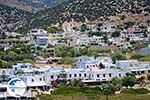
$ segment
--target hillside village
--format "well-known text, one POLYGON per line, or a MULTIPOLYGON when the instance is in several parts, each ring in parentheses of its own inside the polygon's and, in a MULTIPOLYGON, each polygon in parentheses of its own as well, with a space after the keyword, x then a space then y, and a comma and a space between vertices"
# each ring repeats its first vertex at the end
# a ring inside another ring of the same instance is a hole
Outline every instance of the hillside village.
MULTIPOLYGON (((2 85, 4 81, 15 78, 23 79, 27 85, 28 89, 24 95, 29 98, 33 98, 37 96, 30 93, 35 93, 31 90, 37 87, 38 93, 48 94, 59 85, 59 81, 65 80, 67 81, 66 85, 70 86, 74 80, 79 80, 79 86, 88 86, 92 85, 99 86, 108 82, 112 82, 116 77, 120 80, 124 80, 128 73, 133 74, 138 83, 137 84, 135 80, 133 83, 134 85, 129 85, 126 83, 122 84, 122 86, 132 87, 136 88, 142 86, 149 89, 149 83, 148 79, 150 72, 150 33, 149 26, 145 27, 138 25, 133 22, 128 22, 118 26, 119 25, 96 23, 89 23, 89 21, 83 23, 72 20, 64 22, 61 27, 55 26, 48 27, 46 30, 41 28, 35 28, 30 30, 24 35, 15 32, 1 31, 0 36, 1 37, 0 42, 0 55, 1 77, 0 79, 2 85), (141 83, 140 78, 145 77, 144 83, 141 83), (136 84, 137 87, 133 87, 136 84), (29 78, 30 74, 32 76, 29 78)), ((11 98, 9 94, 8 93, 8 98, 11 98)), ((7 91, 3 91, 4 94, 7 91)))
POLYGON ((120 100, 120 98, 126 98, 126 100, 143 100, 141 99, 149 100, 150 95, 150 34, 149 7, 148 0, 142 0, 144 1, 137 0, 133 1, 123 0, 114 1, 110 0, 77 0, 73 1, 70 1, 59 6, 42 10, 33 14, 29 12, 6 6, 0 6, 0 84, 0 99, 9 100, 15 99, 28 100, 60 100, 82 100, 100 100, 120 100), (118 5, 124 5, 121 7, 118 5))

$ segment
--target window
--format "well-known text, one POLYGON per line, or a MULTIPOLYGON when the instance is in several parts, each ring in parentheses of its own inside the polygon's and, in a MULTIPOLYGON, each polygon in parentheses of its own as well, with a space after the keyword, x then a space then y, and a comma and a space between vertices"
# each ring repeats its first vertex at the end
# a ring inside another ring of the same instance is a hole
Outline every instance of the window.
POLYGON ((144 71, 141 71, 142 74, 144 74, 144 71))
POLYGON ((43 77, 44 82, 45 80, 45 78, 43 77))
POLYGON ((94 77, 93 73, 92 76, 93 77, 94 77))
POLYGON ((110 72, 109 77, 112 77, 112 74, 110 72))
POLYGON ((107 75, 103 74, 103 78, 104 77, 107 75))
POLYGON ((34 79, 30 80, 33 82, 34 82, 34 79))
POLYGON ((121 74, 119 74, 119 77, 121 77, 121 74))
POLYGON ((99 74, 97 74, 98 79, 99 78, 99 74))
POLYGON ((26 68, 28 67, 24 65, 22 66, 20 67, 22 68, 26 68))
POLYGON ((57 77, 58 78, 60 78, 59 74, 57 77))
POLYGON ((84 77, 86 77, 86 74, 84 74, 84 77))
POLYGON ((72 77, 71 73, 70 75, 69 73, 69 77, 72 77))
POLYGON ((40 78, 40 81, 42 81, 42 78, 40 78))
POLYGON ((137 74, 140 75, 140 73, 141 72, 137 71, 137 74))
POLYGON ((76 77, 76 74, 74 74, 74 77, 76 77))
POLYGON ((55 78, 53 77, 55 76, 51 75, 51 79, 55 78))
POLYGON ((79 74, 79 77, 81 77, 81 74, 79 74))

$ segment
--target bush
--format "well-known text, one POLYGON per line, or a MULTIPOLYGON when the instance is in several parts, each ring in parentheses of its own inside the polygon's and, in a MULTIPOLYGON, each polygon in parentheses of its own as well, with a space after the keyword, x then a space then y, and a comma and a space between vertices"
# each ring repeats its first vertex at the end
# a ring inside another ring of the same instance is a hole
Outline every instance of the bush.
POLYGON ((131 88, 132 89, 125 89, 121 92, 123 93, 128 94, 146 94, 150 93, 150 91, 144 88, 135 89, 131 88))
POLYGON ((143 58, 141 57, 143 56, 138 53, 134 53, 131 58, 134 59, 140 60, 139 59, 141 58, 143 58))
POLYGON ((138 88, 140 89, 135 89, 135 92, 138 94, 146 94, 150 93, 150 91, 144 88, 138 88))
POLYGON ((116 53, 112 58, 112 59, 121 60, 126 60, 126 57, 121 53, 116 53))
POLYGON ((111 37, 119 37, 120 35, 120 31, 116 30, 118 31, 113 32, 111 37))
POLYGON ((136 81, 136 77, 134 76, 127 76, 123 78, 122 81, 122 85, 126 87, 130 86, 131 87, 135 85, 136 81))

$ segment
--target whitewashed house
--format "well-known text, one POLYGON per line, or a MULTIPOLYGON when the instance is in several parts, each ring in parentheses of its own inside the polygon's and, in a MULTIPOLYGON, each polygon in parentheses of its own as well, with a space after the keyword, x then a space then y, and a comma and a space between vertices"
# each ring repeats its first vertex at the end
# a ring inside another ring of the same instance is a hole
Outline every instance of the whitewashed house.
POLYGON ((33 29, 31 30, 26 34, 30 37, 35 36, 47 36, 48 34, 48 32, 43 29, 33 29))
POLYGON ((94 81, 102 82, 106 82, 111 81, 114 77, 123 78, 125 76, 126 72, 124 72, 124 71, 120 69, 110 68, 103 68, 105 69, 93 70, 91 71, 91 75, 90 79, 94 81))
POLYGON ((89 80, 91 72, 90 69, 81 69, 77 68, 79 69, 74 69, 66 70, 66 79, 69 80, 75 80, 73 79, 80 80, 89 80))
POLYGON ((135 60, 120 60, 116 62, 116 65, 125 71, 126 71, 130 73, 134 73, 135 75, 139 75, 146 74, 150 73, 150 63, 146 62, 142 62, 135 60))
POLYGON ((124 39, 128 39, 130 41, 143 41, 144 39, 143 33, 144 34, 141 28, 134 27, 132 28, 125 29, 121 32, 121 36, 120 37, 124 39))
POLYGON ((103 25, 99 27, 100 31, 103 32, 114 32, 116 29, 116 25, 103 25))
POLYGON ((109 57, 101 57, 97 58, 91 57, 85 57, 87 56, 83 57, 85 56, 82 57, 78 59, 76 68, 81 68, 88 69, 86 68, 95 69, 100 68, 98 69, 105 68, 109 68, 114 66, 116 65, 112 64, 113 62, 111 58, 109 57))
POLYGON ((64 71, 62 68, 51 68, 47 67, 41 68, 35 68, 31 65, 33 64, 16 64, 18 65, 13 65, 13 68, 11 69, 9 78, 11 79, 14 78, 19 78, 23 80, 26 84, 28 88, 39 88, 39 89, 44 91, 48 90, 52 87, 52 83, 55 81, 59 80, 61 75, 64 71))
POLYGON ((97 36, 93 35, 95 36, 90 37, 90 43, 93 44, 91 43, 96 44, 103 44, 104 42, 104 40, 102 36, 97 36))
POLYGON ((82 45, 86 46, 90 44, 90 40, 88 36, 89 35, 84 34, 82 35, 80 35, 77 39, 77 45, 82 46, 82 45))

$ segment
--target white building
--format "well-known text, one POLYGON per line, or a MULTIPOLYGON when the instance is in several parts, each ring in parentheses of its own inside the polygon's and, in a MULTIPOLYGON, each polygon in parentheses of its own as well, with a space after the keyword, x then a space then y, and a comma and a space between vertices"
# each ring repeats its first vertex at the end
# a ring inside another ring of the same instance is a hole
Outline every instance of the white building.
POLYGON ((95 69, 99 68, 100 69, 104 67, 104 68, 108 68, 113 67, 116 65, 112 64, 112 59, 109 57, 103 57, 95 58, 95 59, 92 57, 82 57, 78 59, 76 68, 81 68, 88 69, 86 68, 95 69))
MULTIPOLYGON (((82 57, 78 60, 76 68, 67 69, 55 67, 55 68, 46 67, 38 68, 34 68, 31 64, 25 63, 27 64, 21 64, 13 65, 13 68, 8 70, 6 70, 6 72, 10 79, 14 78, 18 78, 23 80, 27 86, 27 90, 33 89, 47 91, 51 88, 56 81, 63 80, 72 80, 77 79, 75 80, 80 80, 85 83, 89 83, 93 84, 96 83, 100 84, 104 82, 110 82, 114 77, 123 78, 129 71, 129 73, 133 73, 138 76, 143 74, 147 74, 150 73, 150 63, 140 62, 136 60, 120 60, 115 63, 117 64, 112 64, 113 60, 109 57, 103 57, 95 58, 95 59, 92 57, 82 57)), ((5 94, 7 90, 6 87, 8 86, 5 84, 0 84, 0 89, 5 87, 6 91, 4 92, 5 94)), ((1 98, 1 94, 0 96, 1 98)))
POLYGON ((75 80, 73 79, 80 80, 89 80, 90 79, 90 75, 91 73, 90 69, 69 69, 71 70, 66 70, 66 79, 69 80, 75 80))
POLYGON ((82 45, 86 46, 90 44, 90 40, 88 36, 89 35, 84 34, 82 35, 80 35, 77 39, 77 45, 82 46, 82 45))
POLYGON ((47 89, 46 90, 51 88, 52 86, 52 82, 58 80, 59 80, 61 73, 63 73, 63 69, 61 68, 51 68, 47 67, 41 68, 37 69, 39 68, 35 68, 30 64, 16 64, 18 65, 13 65, 13 67, 14 68, 10 69, 10 75, 9 77, 10 79, 15 78, 19 78, 23 80, 27 85, 28 88, 39 88, 43 90, 47 89))
POLYGON ((100 26, 101 33, 102 32, 114 32, 116 28, 116 26, 114 25, 104 25, 100 26))
POLYGON ((32 29, 32 31, 31 29, 29 33, 26 34, 30 37, 35 36, 47 36, 48 34, 48 32, 43 29, 32 29))
POLYGON ((97 36, 93 35, 95 36, 90 37, 90 43, 97 44, 103 44, 104 42, 104 40, 102 36, 97 36))
POLYGON ((141 41, 145 40, 143 35, 144 33, 143 34, 142 29, 135 27, 131 28, 129 28, 124 30, 121 32, 121 36, 120 37, 124 39, 129 39, 129 41, 141 41))
POLYGON ((104 82, 111 81, 114 77, 123 78, 125 76, 126 72, 124 72, 124 71, 120 69, 110 68, 103 68, 105 69, 96 70, 92 70, 90 79, 95 81, 104 82))
POLYGON ((121 61, 117 61, 116 64, 117 66, 124 70, 128 72, 134 73, 136 75, 146 74, 150 73, 150 63, 144 62, 140 62, 136 60, 119 60, 121 61))
POLYGON ((87 68, 89 69, 71 69, 65 73, 67 74, 66 77, 67 75, 66 79, 69 80, 75 80, 73 79, 80 80, 84 80, 82 81, 87 80, 93 82, 105 82, 113 80, 111 79, 115 77, 122 78, 125 76, 126 72, 125 72, 122 70, 121 69, 109 68, 97 69, 99 68, 95 69, 91 69, 87 68))

